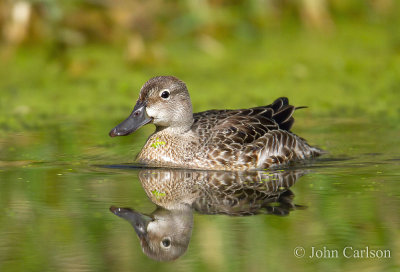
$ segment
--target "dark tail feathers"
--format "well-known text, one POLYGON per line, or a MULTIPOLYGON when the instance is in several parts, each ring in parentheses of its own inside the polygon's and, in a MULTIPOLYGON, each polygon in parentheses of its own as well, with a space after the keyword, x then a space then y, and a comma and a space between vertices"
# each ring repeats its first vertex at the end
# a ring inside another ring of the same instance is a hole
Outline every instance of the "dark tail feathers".
POLYGON ((279 126, 280 129, 288 131, 290 130, 294 123, 294 119, 292 115, 296 109, 308 108, 304 106, 296 107, 292 106, 294 105, 289 105, 289 101, 288 98, 284 97, 279 97, 281 98, 276 99, 270 106, 274 113, 273 112, 272 118, 276 121, 279 126))

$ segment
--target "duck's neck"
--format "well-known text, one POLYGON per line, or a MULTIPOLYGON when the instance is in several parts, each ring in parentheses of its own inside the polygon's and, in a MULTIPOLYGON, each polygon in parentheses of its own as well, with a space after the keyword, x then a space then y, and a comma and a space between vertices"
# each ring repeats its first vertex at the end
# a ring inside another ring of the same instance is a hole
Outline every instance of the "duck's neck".
POLYGON ((170 126, 166 127, 162 126, 156 126, 156 132, 161 132, 174 135, 179 134, 183 134, 188 132, 189 131, 190 131, 194 121, 193 118, 192 119, 184 123, 178 124, 174 126, 170 126))

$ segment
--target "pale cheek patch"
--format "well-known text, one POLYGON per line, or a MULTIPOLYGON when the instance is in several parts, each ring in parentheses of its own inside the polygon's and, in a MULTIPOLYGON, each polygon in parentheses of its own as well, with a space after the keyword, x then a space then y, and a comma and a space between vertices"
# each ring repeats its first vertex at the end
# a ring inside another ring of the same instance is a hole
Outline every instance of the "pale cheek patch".
POLYGON ((146 112, 149 117, 156 118, 157 111, 154 109, 150 107, 146 107, 146 112))
POLYGON ((163 126, 168 124, 168 120, 166 118, 165 114, 156 109, 159 108, 154 106, 152 107, 146 107, 146 112, 149 117, 153 118, 153 122, 155 125, 159 125, 163 126))

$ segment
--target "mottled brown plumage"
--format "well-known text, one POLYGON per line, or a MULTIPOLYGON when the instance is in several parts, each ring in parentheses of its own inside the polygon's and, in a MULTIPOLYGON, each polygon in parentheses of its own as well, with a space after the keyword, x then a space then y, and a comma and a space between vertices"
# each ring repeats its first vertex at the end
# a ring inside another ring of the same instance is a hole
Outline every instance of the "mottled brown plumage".
MULTIPOLYGON (((307 173, 305 170, 265 171, 208 171, 153 169, 149 169, 140 171, 139 176, 142 186, 153 203, 168 210, 179 210, 191 207, 198 212, 204 214, 224 214, 232 216, 238 216, 253 215, 261 213, 270 213, 270 204, 274 202, 279 202, 282 195, 286 196, 291 194, 285 192, 296 183, 299 178, 307 173)), ((290 210, 280 211, 276 213, 280 215, 288 214, 290 210)))
POLYGON ((263 169, 286 164, 294 161, 312 158, 318 156, 322 153, 318 148, 312 147, 303 139, 294 134, 290 130, 294 122, 293 114, 296 108, 289 104, 288 98, 283 97, 277 99, 270 105, 247 109, 233 110, 211 110, 193 114, 190 98, 185 84, 177 78, 164 76, 152 78, 142 87, 138 101, 130 117, 110 132, 111 136, 127 135, 146 123, 152 123, 156 125, 157 129, 149 138, 137 158, 140 163, 156 166, 175 167, 181 167, 199 169, 236 170, 263 169))
POLYGON ((149 215, 127 208, 119 208, 112 206, 111 211, 115 214, 129 221, 138 235, 143 252, 152 259, 163 261, 169 261, 178 258, 185 253, 189 243, 193 226, 193 210, 203 214, 222 214, 232 216, 247 216, 261 214, 287 215, 293 210, 302 206, 293 204, 294 195, 289 188, 295 184, 298 178, 305 174, 305 170, 269 171, 204 171, 173 169, 159 169, 148 169, 140 171, 139 176, 143 188, 150 199, 158 207, 149 215))

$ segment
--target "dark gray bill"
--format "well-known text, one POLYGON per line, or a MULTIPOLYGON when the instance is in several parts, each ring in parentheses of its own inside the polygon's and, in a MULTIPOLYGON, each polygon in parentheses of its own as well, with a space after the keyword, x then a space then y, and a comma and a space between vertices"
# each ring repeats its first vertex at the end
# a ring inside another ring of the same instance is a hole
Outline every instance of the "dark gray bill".
POLYGON ((147 124, 152 121, 152 118, 148 117, 146 113, 146 106, 144 102, 138 101, 129 117, 110 131, 109 134, 111 137, 128 135, 132 133, 144 125, 147 124))
POLYGON ((125 220, 129 221, 134 228, 139 238, 144 238, 147 233, 147 226, 149 222, 153 221, 153 218, 149 216, 140 213, 128 208, 118 208, 114 206, 111 206, 110 209, 111 212, 120 217, 125 219, 125 220))

